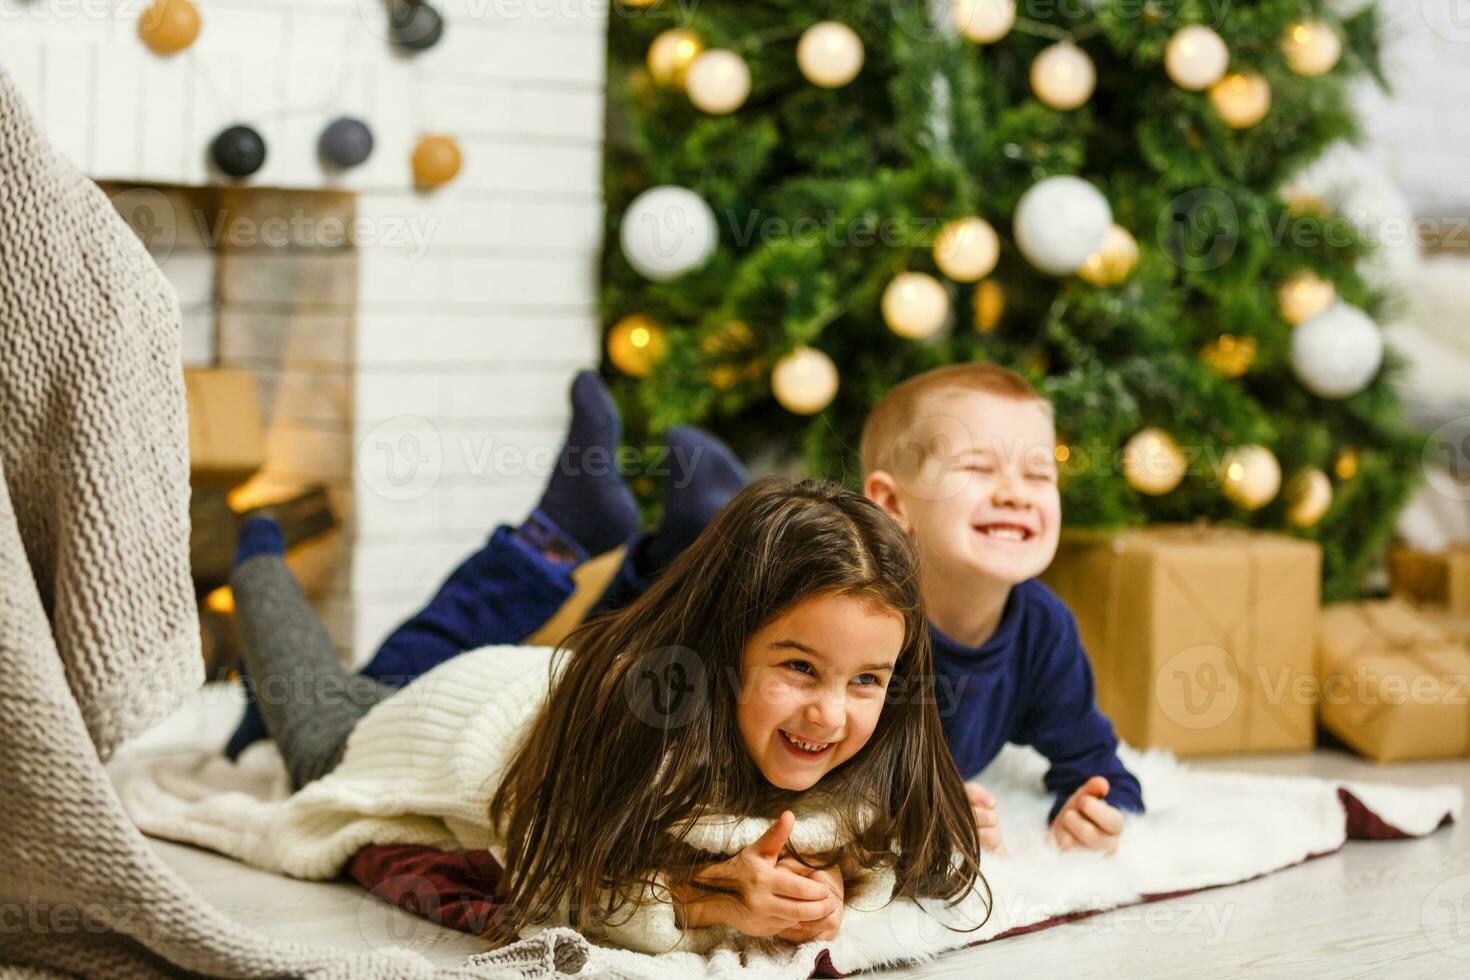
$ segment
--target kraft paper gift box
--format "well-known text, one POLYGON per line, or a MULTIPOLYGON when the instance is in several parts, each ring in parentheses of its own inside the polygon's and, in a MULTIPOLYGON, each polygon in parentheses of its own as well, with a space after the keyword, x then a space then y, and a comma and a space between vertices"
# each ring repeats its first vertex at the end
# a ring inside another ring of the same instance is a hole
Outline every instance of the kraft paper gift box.
POLYGON ((1361 754, 1380 762, 1457 757, 1470 754, 1470 649, 1401 600, 1340 604, 1323 610, 1320 641, 1321 716, 1324 727, 1361 754))
POLYGON ((265 462, 265 435, 255 380, 249 372, 223 369, 184 369, 185 386, 188 409, 191 484, 197 487, 232 488, 247 481, 265 462))
POLYGON ((1123 739, 1136 746, 1163 747, 1185 755, 1309 749, 1315 742, 1315 651, 1322 553, 1315 543, 1228 527, 1156 526, 1118 532, 1067 532, 1050 569, 1041 577, 1072 609, 1097 680, 1098 703, 1123 739))
POLYGON ((1415 606, 1416 614, 1431 623, 1459 644, 1470 647, 1470 613, 1460 614, 1449 612, 1438 606, 1415 606))
POLYGON ((1470 547, 1461 546, 1438 552, 1429 552, 1403 547, 1395 548, 1390 555, 1391 590, 1394 596, 1411 600, 1416 603, 1438 606, 1457 615, 1470 616, 1470 547))

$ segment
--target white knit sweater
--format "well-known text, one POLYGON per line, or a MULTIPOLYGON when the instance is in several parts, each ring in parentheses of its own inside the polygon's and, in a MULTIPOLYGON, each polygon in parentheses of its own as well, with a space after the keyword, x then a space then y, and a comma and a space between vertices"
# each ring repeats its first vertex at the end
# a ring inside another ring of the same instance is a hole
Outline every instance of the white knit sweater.
MULTIPOLYGON (((130 812, 146 832, 215 849, 257 866, 301 878, 324 879, 338 875, 358 850, 369 844, 421 844, 446 849, 489 849, 499 854, 504 841, 488 823, 488 806, 513 753, 547 696, 552 675, 552 649, 493 645, 449 659, 370 711, 351 733, 342 761, 333 772, 281 801, 266 802, 239 792, 192 799, 129 801, 130 812)), ((642 952, 706 951, 732 935, 722 927, 679 930, 671 905, 649 899, 630 914, 623 909, 594 937, 642 952)), ((729 855, 754 842, 770 825, 769 819, 705 817, 691 827, 688 843, 715 856, 729 855)), ((798 807, 790 845, 801 854, 829 851, 842 843, 830 813, 812 800, 798 807)), ((876 907, 892 892, 892 874, 875 874, 848 889, 848 901, 876 907)))

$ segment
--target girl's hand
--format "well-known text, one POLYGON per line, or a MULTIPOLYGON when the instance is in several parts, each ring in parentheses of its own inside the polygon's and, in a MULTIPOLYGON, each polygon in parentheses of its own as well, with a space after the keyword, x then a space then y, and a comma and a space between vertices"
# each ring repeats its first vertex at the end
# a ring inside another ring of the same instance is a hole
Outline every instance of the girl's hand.
POLYGON ((793 858, 785 857, 778 862, 780 866, 785 867, 800 875, 822 883, 828 888, 837 902, 835 911, 822 920, 802 924, 778 933, 779 937, 797 943, 835 939, 840 929, 843 917, 845 893, 841 869, 835 865, 824 869, 809 868, 793 858))
POLYGON ((734 890, 739 896, 716 893, 682 902, 680 919, 688 926, 722 924, 752 937, 775 936, 808 923, 817 923, 840 911, 842 901, 834 897, 828 884, 795 872, 781 864, 780 856, 796 820, 790 811, 784 811, 776 823, 759 839, 730 858, 705 868, 695 876, 695 882, 734 890))
POLYGON ((1116 852, 1124 825, 1123 814, 1104 800, 1110 786, 1105 777, 1095 776, 1074 792, 1052 822, 1047 839, 1062 852, 1078 847, 1100 851, 1109 856, 1116 852))
POLYGON ((983 850, 1003 855, 1007 853, 1003 840, 996 810, 996 797, 978 784, 965 784, 979 833, 980 842, 983 850))

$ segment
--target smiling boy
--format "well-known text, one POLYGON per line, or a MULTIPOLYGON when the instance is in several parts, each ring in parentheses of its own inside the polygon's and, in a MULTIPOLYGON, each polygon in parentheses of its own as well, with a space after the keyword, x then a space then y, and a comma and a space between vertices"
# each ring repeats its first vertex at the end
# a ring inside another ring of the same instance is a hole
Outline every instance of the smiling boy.
MULTIPOLYGON (((861 442, 865 494, 886 510, 916 541, 934 648, 941 716, 948 744, 963 777, 973 779, 1008 742, 1033 746, 1051 762, 1044 783, 1057 798, 1050 815, 1049 839, 1061 849, 1083 847, 1113 853, 1124 827, 1123 811, 1143 812, 1140 785, 1117 757, 1113 726, 1095 705, 1093 677, 1069 609, 1036 578, 1051 562, 1057 550, 1061 518, 1052 406, 1019 375, 994 365, 966 364, 939 368, 911 378, 891 390, 868 416, 861 442)), ((1004 850, 994 796, 973 784, 970 795, 987 849, 1004 850)))

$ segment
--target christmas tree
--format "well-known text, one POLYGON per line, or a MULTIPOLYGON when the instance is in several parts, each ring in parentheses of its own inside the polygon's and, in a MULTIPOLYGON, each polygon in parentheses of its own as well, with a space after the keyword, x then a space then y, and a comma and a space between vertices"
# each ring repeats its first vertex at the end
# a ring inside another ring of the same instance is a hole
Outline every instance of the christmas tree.
POLYGON ((1070 526, 1112 527, 1153 522, 1226 521, 1314 538, 1324 546, 1324 597, 1349 598, 1382 550, 1418 471, 1418 441, 1406 430, 1375 321, 1388 300, 1362 275, 1367 243, 1323 201, 1294 191, 1290 180, 1334 141, 1357 135, 1350 86, 1377 70, 1378 12, 1373 4, 1282 0, 1227 4, 1126 0, 1014 5, 1010 0, 960 0, 939 15, 923 0, 706 3, 622 8, 612 19, 609 75, 615 114, 606 170, 608 221, 602 298, 609 353, 635 433, 689 421, 709 427, 763 467, 857 482, 857 438, 867 410, 898 380, 940 364, 988 360, 1019 370, 1055 403, 1065 516, 1070 526))

